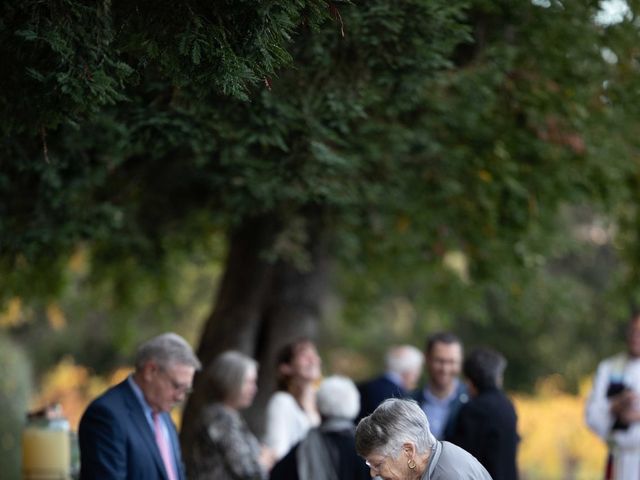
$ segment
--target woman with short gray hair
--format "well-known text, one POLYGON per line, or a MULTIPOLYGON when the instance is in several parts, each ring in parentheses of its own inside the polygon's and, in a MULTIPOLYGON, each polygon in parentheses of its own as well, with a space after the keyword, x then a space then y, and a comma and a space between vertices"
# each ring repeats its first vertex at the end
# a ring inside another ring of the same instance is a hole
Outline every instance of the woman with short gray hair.
POLYGON ((418 404, 412 400, 389 399, 384 402, 370 415, 361 420, 356 429, 356 447, 358 454, 364 457, 372 475, 381 477, 387 480, 491 480, 491 477, 483 466, 470 454, 458 447, 448 442, 437 441, 430 431, 428 419, 418 404))
POLYGON ((240 415, 239 411, 250 406, 257 391, 257 361, 237 351, 228 351, 219 355, 205 373, 205 380, 213 402, 203 410, 199 423, 201 427, 196 435, 194 444, 186 459, 188 477, 192 480, 265 480, 274 460, 274 455, 270 450, 260 445, 240 415))

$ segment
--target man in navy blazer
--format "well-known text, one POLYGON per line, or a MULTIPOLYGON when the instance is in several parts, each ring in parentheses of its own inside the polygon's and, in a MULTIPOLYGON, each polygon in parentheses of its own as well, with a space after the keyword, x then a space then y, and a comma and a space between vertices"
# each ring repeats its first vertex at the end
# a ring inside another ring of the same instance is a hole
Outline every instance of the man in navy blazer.
POLYGON ((357 418, 358 421, 371 413, 385 400, 389 398, 406 398, 416 386, 422 372, 423 356, 420 350, 410 345, 401 345, 390 348, 387 352, 385 359, 385 373, 373 379, 358 386, 360 394, 360 412, 357 418))
POLYGON ((91 403, 83 415, 79 428, 79 440, 81 467, 80 480, 107 480, 111 479, 146 480, 186 480, 176 429, 168 413, 175 404, 182 402, 190 390, 194 374, 202 366, 188 343, 181 337, 173 333, 166 333, 153 338, 139 346, 136 356, 134 373, 121 383, 111 388, 91 403))

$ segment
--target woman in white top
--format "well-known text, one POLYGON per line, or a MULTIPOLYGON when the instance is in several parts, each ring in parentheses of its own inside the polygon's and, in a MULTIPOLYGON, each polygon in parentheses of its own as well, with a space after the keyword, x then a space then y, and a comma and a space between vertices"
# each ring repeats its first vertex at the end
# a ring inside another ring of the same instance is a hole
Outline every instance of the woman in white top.
POLYGON ((320 422, 320 416, 316 406, 316 385, 321 376, 321 360, 314 344, 308 339, 300 339, 286 345, 279 353, 277 360, 278 390, 272 396, 267 406, 266 413, 266 430, 264 443, 274 451, 276 459, 280 459, 287 454, 290 449, 305 437, 310 428, 318 426, 320 422))

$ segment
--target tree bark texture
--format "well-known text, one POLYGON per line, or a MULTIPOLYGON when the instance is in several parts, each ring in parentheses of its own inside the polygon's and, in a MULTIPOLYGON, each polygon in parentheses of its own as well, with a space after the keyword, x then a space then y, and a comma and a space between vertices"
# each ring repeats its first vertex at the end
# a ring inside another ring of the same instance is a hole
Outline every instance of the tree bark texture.
POLYGON ((308 241, 306 247, 311 259, 310 268, 302 270, 283 260, 269 261, 264 258, 264 252, 271 248, 280 230, 277 221, 270 217, 260 217, 245 222, 231 234, 225 270, 217 294, 214 308, 205 325, 197 352, 204 369, 194 378, 194 389, 185 407, 181 431, 182 449, 189 452, 201 409, 210 401, 204 386, 203 373, 219 353, 229 349, 235 349, 253 357, 259 362, 258 393, 252 407, 244 413, 250 426, 259 437, 263 434, 264 409, 269 398, 275 389, 275 355, 284 344, 301 337, 316 339, 328 290, 328 258, 326 252, 326 241, 320 220, 311 219, 305 222, 308 241))

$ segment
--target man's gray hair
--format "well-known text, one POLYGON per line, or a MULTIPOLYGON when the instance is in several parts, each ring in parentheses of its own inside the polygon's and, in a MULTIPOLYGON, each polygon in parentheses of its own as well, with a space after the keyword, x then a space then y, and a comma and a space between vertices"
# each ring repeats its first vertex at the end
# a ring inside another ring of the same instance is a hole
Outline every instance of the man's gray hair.
POLYGON ((378 406, 373 413, 360 421, 356 429, 356 449, 359 455, 365 457, 373 453, 392 456, 396 456, 404 444, 409 442, 414 444, 417 452, 421 454, 429 450, 436 442, 435 437, 431 434, 428 419, 419 405, 414 400, 388 399, 378 406))
POLYGON ((252 368, 257 369, 258 363, 252 358, 238 351, 229 350, 218 355, 207 370, 206 375, 209 386, 211 397, 216 401, 222 402, 235 399, 240 394, 246 374, 252 368))
POLYGON ((177 364, 191 366, 198 370, 201 368, 201 364, 188 342, 183 338, 175 333, 169 332, 154 337, 141 344, 138 348, 135 357, 134 362, 136 370, 141 370, 148 362, 153 361, 163 368, 167 368, 177 364))
POLYGON ((396 373, 400 375, 406 372, 419 370, 422 366, 424 359, 423 353, 416 347, 409 345, 399 345, 388 350, 385 359, 386 368, 388 371, 396 373))
POLYGON ((323 380, 317 392, 317 406, 319 411, 323 418, 344 418, 352 421, 357 415, 360 409, 360 395, 355 385, 352 380, 344 376, 334 375, 323 380))

